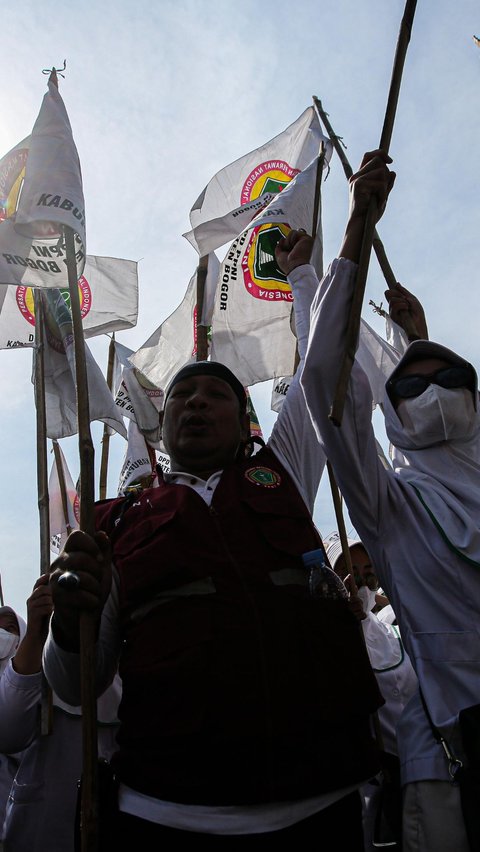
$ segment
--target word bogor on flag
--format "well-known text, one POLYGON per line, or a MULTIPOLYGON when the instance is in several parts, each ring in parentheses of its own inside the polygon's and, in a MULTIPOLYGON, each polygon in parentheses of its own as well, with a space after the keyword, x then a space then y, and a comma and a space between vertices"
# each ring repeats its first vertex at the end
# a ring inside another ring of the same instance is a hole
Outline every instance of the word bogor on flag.
POLYGON ((322 141, 331 148, 330 143, 322 134, 317 114, 313 107, 308 107, 298 119, 285 130, 267 143, 225 167, 214 176, 196 201, 190 212, 191 231, 184 235, 201 256, 205 255, 235 238, 259 210, 281 190, 298 172, 303 170, 317 155, 322 141))
POLYGON ((0 162, 0 284, 27 285, 38 287, 69 287, 62 231, 64 225, 74 229, 78 275, 83 271, 86 250, 84 200, 80 164, 68 116, 57 86, 51 80, 29 140, 13 148, 0 162))
MULTIPOLYGON (((77 420, 77 405, 75 381, 75 354, 71 314, 60 290, 46 289, 41 295, 45 320, 44 332, 45 344, 43 351, 44 361, 46 411, 46 427, 47 437, 56 439, 76 434, 78 429, 77 420)), ((101 420, 121 434, 125 439, 127 435, 121 415, 116 407, 111 393, 100 369, 86 345, 85 352, 89 398, 90 420, 101 420)))
MULTIPOLYGON (((137 264, 129 260, 91 256, 87 256, 85 267, 78 283, 83 329, 86 338, 105 333, 132 327, 136 324, 138 312, 138 283, 137 264)), ((35 311, 33 289, 27 285, 15 286, 0 286, 0 348, 33 347, 35 343, 35 311)), ((61 288, 61 292, 67 304, 71 304, 69 290, 61 288)))

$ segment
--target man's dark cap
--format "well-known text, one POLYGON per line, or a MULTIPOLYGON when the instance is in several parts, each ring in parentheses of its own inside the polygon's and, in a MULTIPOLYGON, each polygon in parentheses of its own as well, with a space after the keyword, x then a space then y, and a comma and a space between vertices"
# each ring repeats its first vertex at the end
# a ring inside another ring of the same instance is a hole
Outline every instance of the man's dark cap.
POLYGON ((238 399, 241 412, 246 410, 247 399, 244 387, 229 368, 219 362, 203 360, 188 364, 182 368, 175 374, 166 390, 164 404, 165 405, 172 388, 179 382, 192 376, 201 375, 210 375, 225 381, 231 387, 238 399))

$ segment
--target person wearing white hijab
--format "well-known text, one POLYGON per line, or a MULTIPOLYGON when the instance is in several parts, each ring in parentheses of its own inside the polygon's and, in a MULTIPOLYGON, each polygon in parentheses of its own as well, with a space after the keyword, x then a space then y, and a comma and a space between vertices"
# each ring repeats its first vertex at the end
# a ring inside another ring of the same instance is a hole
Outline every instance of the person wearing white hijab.
MULTIPOLYGON (((0 606, 0 678, 24 636, 26 631, 26 622, 9 606, 0 606)), ((12 753, 0 753, 0 842, 4 838, 4 826, 5 810, 12 783, 19 764, 20 755, 12 753)))
MULTIPOLYGON (((27 602, 27 626, 23 620, 22 641, 6 665, 0 681, 0 749, 19 752, 15 776, 10 782, 4 825, 4 851, 12 852, 74 852, 75 820, 77 800, 77 786, 82 770, 82 737, 81 708, 65 704, 53 693, 52 729, 50 734, 42 736, 40 732, 40 706, 42 698, 42 683, 41 656, 52 608, 51 592, 47 576, 43 575, 37 580, 32 593, 27 602)), ((117 710, 121 695, 121 681, 117 674, 113 683, 97 701, 98 741, 99 756, 108 760, 116 749, 116 734, 118 727, 117 710)))
MULTIPOLYGON (((339 256, 331 265, 312 304, 311 331, 302 382, 306 401, 319 439, 331 463, 352 522, 377 568, 380 581, 398 618, 402 638, 415 669, 432 720, 458 756, 464 756, 458 722, 460 710, 479 703, 480 665, 480 426, 475 370, 456 354, 427 340, 411 344, 389 380, 384 405, 386 432, 394 447, 393 467, 387 470, 378 459, 371 419, 372 399, 367 378, 357 362, 353 365, 340 429, 329 418, 340 365, 344 357, 349 313, 367 211, 373 195, 381 215, 394 179, 386 164, 392 161, 383 151, 366 153, 359 171, 352 176, 350 215, 339 256), (409 377, 403 388, 396 380, 409 377)), ((468 846, 458 787, 451 783, 448 760, 434 736, 418 691, 403 711, 398 728, 398 741, 405 794, 403 828, 404 852, 431 850, 437 852, 467 852, 468 846)), ((294 245, 296 265, 308 263, 308 239, 303 235, 304 246, 294 245)), ((281 246, 276 255, 282 269, 288 264, 281 246)), ((303 266, 304 278, 314 275, 312 266, 303 266)))

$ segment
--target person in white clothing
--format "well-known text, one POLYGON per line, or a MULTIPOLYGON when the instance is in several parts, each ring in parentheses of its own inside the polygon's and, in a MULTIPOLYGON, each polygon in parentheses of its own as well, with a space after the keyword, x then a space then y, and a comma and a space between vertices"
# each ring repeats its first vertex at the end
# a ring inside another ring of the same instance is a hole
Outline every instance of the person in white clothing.
POLYGON ((360 539, 347 539, 350 555, 352 575, 349 575, 338 532, 333 532, 324 541, 327 556, 332 568, 353 592, 351 596, 351 605, 360 621, 369 658, 385 703, 377 712, 379 722, 375 732, 380 741, 383 774, 371 779, 361 790, 364 803, 364 815, 363 820, 366 852, 374 849, 373 841, 389 841, 397 849, 401 849, 401 819, 402 807, 397 738, 397 725, 404 708, 418 687, 418 681, 401 639, 398 627, 392 626, 393 616, 385 622, 380 618, 386 598, 378 593, 378 582, 376 569, 360 539), (382 610, 378 605, 379 598, 382 603, 382 610))
MULTIPOLYGON (((0 682, 4 671, 26 632, 26 621, 9 606, 0 606, 0 682)), ((19 764, 20 755, 15 753, 18 749, 4 748, 0 747, 0 842, 4 836, 4 822, 6 806, 12 783, 19 764)))
MULTIPOLYGON (((79 780, 82 772, 82 737, 81 708, 67 705, 54 694, 50 733, 42 735, 40 728, 40 709, 46 686, 41 667, 41 657, 52 608, 52 599, 47 574, 37 580, 27 603, 27 625, 18 648, 8 662, 0 679, 0 747, 3 751, 18 752, 13 782, 9 790, 4 827, 4 852, 75 852, 75 823, 79 780)), ((116 747, 117 712, 121 691, 119 677, 98 701, 98 748, 100 757, 108 761, 116 747)))
MULTIPOLYGON (((331 422, 329 414, 345 349, 349 313, 367 212, 372 196, 381 215, 394 179, 387 165, 392 160, 382 151, 366 153, 359 171, 351 177, 351 210, 339 257, 331 264, 312 305, 311 332, 302 380, 307 405, 320 440, 331 463, 354 526, 376 566, 380 580, 397 616, 402 638, 418 678, 425 705, 418 690, 402 713, 398 728, 398 742, 405 793, 403 835, 404 851, 432 849, 436 852, 466 852, 469 848, 459 786, 451 783, 449 762, 433 731, 425 707, 436 730, 441 733, 458 759, 468 762, 459 722, 461 711, 478 704, 480 671, 480 426, 476 370, 464 359, 444 346, 425 340, 412 341, 387 383, 384 404, 386 430, 393 448, 393 467, 387 470, 378 458, 371 421, 372 403, 368 382, 359 365, 354 362, 340 429, 331 422)), ((312 267, 303 266, 304 278, 315 276, 312 267)), ((303 261, 308 262, 306 240, 303 261)))

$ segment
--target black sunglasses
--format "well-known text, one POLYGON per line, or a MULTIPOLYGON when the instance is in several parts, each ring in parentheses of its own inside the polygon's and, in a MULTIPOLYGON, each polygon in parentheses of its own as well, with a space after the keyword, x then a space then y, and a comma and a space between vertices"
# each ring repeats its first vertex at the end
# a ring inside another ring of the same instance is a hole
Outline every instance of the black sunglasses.
POLYGON ((473 370, 471 365, 457 366, 443 367, 428 375, 418 374, 412 374, 387 381, 387 390, 390 395, 392 394, 401 399, 413 398, 422 394, 427 388, 432 383, 448 389, 463 387, 467 387, 473 391, 474 385, 473 370))

